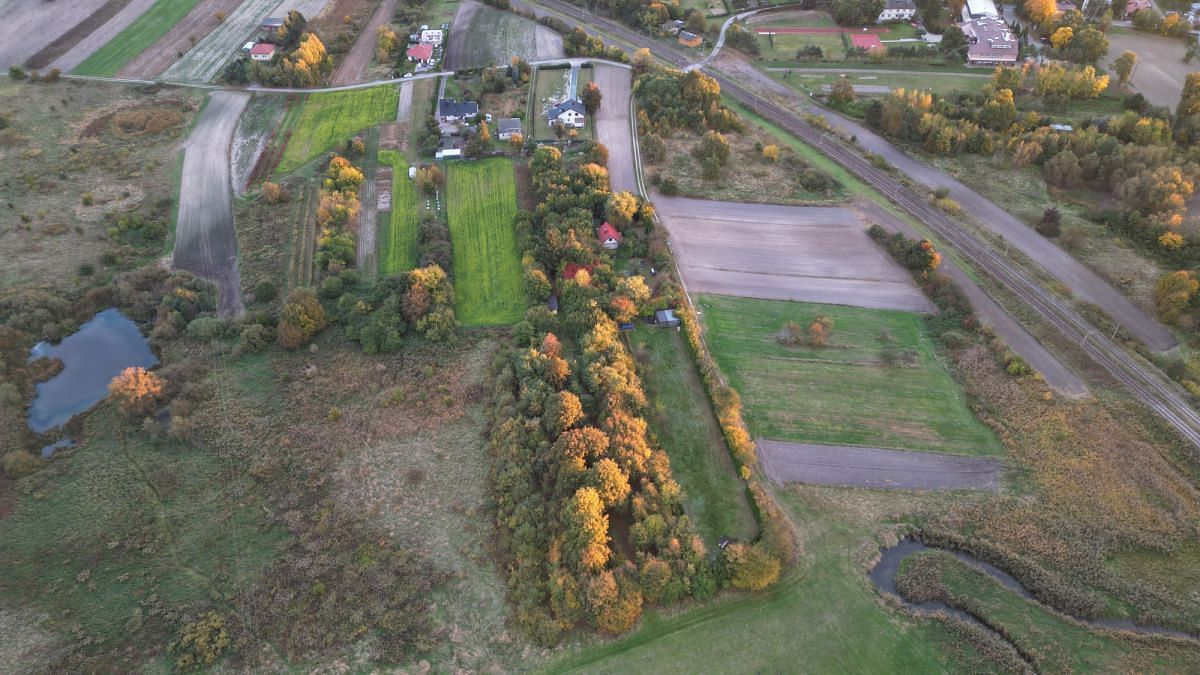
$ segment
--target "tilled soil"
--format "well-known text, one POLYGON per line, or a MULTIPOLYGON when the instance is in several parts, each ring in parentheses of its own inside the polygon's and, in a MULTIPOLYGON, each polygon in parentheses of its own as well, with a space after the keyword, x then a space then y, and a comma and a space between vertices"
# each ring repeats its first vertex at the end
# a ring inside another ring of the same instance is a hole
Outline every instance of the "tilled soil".
POLYGON ((367 68, 372 60, 378 39, 377 35, 379 27, 389 23, 394 15, 398 0, 383 0, 366 25, 361 31, 353 47, 342 58, 332 78, 332 85, 338 86, 356 83, 362 80, 367 68))
POLYGON ((689 291, 755 298, 802 301, 930 313, 934 308, 907 273, 866 236, 866 228, 849 209, 825 207, 799 207, 672 198, 655 195, 654 204, 670 234, 670 243, 689 291))
POLYGON ((177 24, 151 46, 131 61, 117 73, 119 77, 146 79, 156 78, 179 59, 178 52, 186 52, 192 45, 191 39, 201 40, 220 24, 216 17, 217 12, 223 12, 226 16, 241 4, 241 0, 203 0, 177 24))
POLYGON ((877 488, 932 490, 957 490, 968 489, 994 491, 998 489, 1002 465, 997 459, 877 448, 804 444, 762 439, 758 441, 759 452, 767 475, 774 481, 877 488))
POLYGON ((84 21, 106 4, 106 0, 72 0, 69 8, 60 2, 45 2, 41 0, 9 0, 0 4, 0 67, 22 64, 80 24, 80 17, 84 21))
MULTIPOLYGON (((78 24, 28 59, 25 64, 27 68, 36 69, 47 68, 58 59, 72 49, 82 40, 89 36, 129 5, 131 0, 110 0, 78 24)), ((60 69, 67 70, 74 67, 76 63, 66 68, 57 65, 60 69)), ((89 54, 99 46, 89 49, 89 54)))
POLYGON ((240 277, 237 264, 237 248, 231 200, 230 146, 239 117, 250 99, 250 94, 220 91, 212 93, 186 144, 175 241, 172 262, 174 267, 190 271, 217 284, 219 292, 219 314, 226 317, 239 315, 243 309, 240 290, 240 277))
POLYGON ((611 187, 615 191, 627 190, 636 194, 638 189, 634 164, 632 131, 630 116, 630 100, 632 81, 632 74, 630 70, 616 66, 597 63, 593 69, 593 79, 602 94, 601 105, 595 116, 597 139, 609 149, 608 167, 611 187))

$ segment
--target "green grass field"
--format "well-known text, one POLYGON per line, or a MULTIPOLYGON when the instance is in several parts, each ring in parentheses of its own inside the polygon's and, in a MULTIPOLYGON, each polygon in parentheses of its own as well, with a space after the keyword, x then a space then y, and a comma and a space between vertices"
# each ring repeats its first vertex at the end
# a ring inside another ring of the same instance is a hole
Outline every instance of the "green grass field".
POLYGON ((414 184, 408 177, 407 171, 409 164, 404 156, 392 150, 383 150, 378 153, 380 163, 391 165, 393 170, 392 189, 392 207, 389 220, 378 232, 378 272, 380 277, 386 277, 413 269, 418 262, 417 255, 419 210, 419 199, 414 184))
MULTIPOLYGON (((841 77, 843 73, 850 79, 853 84, 886 86, 892 89, 901 88, 908 90, 928 90, 937 94, 946 95, 952 92, 979 93, 989 82, 988 78, 955 73, 924 74, 918 73, 856 73, 851 67, 825 73, 778 71, 768 72, 771 77, 794 88, 804 88, 816 92, 821 92, 824 85, 830 85, 841 77)), ((870 64, 863 64, 863 69, 871 69, 870 64)), ((870 93, 862 96, 876 96, 870 93)))
POLYGON ((738 596, 667 616, 648 609, 638 629, 625 638, 569 652, 551 665, 547 672, 616 673, 909 673, 988 672, 975 650, 934 621, 912 619, 886 609, 870 585, 854 551, 871 544, 881 513, 901 515, 920 506, 930 506, 948 499, 945 495, 914 495, 910 493, 854 491, 794 485, 786 490, 782 498, 799 530, 806 559, 776 587, 762 593, 738 596))
POLYGON ((449 224, 453 254, 458 319, 464 326, 506 325, 521 320, 525 308, 520 257, 512 221, 516 213, 516 186, 511 162, 503 158, 453 164, 449 169, 447 191, 449 224))
POLYGON ((190 12, 200 0, 157 0, 154 5, 126 28, 75 68, 72 72, 76 74, 99 76, 113 76, 124 66, 164 35, 190 12))
POLYGON ((651 406, 651 414, 647 416, 652 431, 670 458, 673 473, 686 492, 685 509, 710 548, 722 535, 745 541, 753 539, 757 529, 743 482, 735 475, 735 469, 686 344, 678 332, 644 327, 629 335, 651 406))
POLYGON ((291 136, 278 169, 278 174, 287 174, 316 157, 343 144, 358 132, 381 123, 394 120, 398 103, 398 89, 394 86, 382 86, 363 89, 311 94, 306 99, 291 131, 291 136))
POLYGON ((710 346, 720 367, 746 403, 750 428, 756 436, 800 442, 884 447, 977 455, 1003 455, 999 441, 967 408, 964 392, 939 361, 920 315, 902 312, 703 295, 698 299, 710 346), (825 348, 787 347, 774 340, 783 325, 793 320, 806 327, 818 313, 833 318, 834 328, 825 348), (898 348, 912 350, 916 356, 914 365, 886 367, 878 362, 885 343, 879 337, 886 330, 898 348))

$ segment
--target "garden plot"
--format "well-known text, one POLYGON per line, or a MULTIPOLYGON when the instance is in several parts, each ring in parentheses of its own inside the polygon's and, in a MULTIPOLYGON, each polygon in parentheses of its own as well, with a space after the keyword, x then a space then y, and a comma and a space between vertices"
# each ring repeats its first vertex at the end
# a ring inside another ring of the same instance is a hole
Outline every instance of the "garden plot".
POLYGON ((515 179, 511 162, 502 158, 455 164, 450 167, 447 187, 449 224, 453 254, 458 319, 465 326, 507 325, 520 320, 525 308, 520 257, 513 220, 517 210, 515 179))
POLYGON ((377 254, 379 277, 388 277, 413 269, 418 263, 418 224, 421 207, 415 186, 408 176, 408 163, 403 155, 393 150, 380 150, 379 155, 380 166, 391 165, 391 193, 388 217, 379 232, 377 254))
POLYGON ((657 197, 654 204, 668 229, 680 269, 690 291, 781 300, 797 300, 921 312, 932 311, 931 303, 912 282, 910 276, 867 236, 865 227, 850 210, 839 208, 782 206, 657 197))
POLYGON ((162 79, 169 81, 192 82, 208 82, 217 77, 228 62, 240 54, 239 50, 255 33, 262 19, 269 17, 284 17, 290 10, 299 10, 306 18, 315 18, 325 6, 329 0, 286 0, 281 3, 277 0, 248 0, 227 16, 225 21, 188 51, 181 59, 162 74, 162 79))
POLYGON ((445 64, 447 70, 463 70, 493 65, 506 66, 515 55, 531 61, 563 58, 562 35, 547 27, 511 13, 499 10, 468 0, 459 5, 450 34, 445 64))
POLYGON ((343 144, 358 132, 381 123, 394 120, 399 98, 397 86, 386 86, 311 94, 305 100, 294 127, 287 132, 290 136, 278 169, 279 174, 289 173, 322 154, 343 144))
POLYGON ((264 95, 256 95, 248 105, 241 118, 231 148, 232 185, 235 195, 240 196, 246 191, 257 162, 273 132, 278 126, 284 112, 285 100, 282 96, 264 95))
POLYGON ((75 0, 67 12, 60 3, 49 3, 42 0, 8 0, 0 3, 0 64, 6 66, 24 63, 48 45, 74 28, 81 18, 86 18, 106 4, 106 0, 75 0))

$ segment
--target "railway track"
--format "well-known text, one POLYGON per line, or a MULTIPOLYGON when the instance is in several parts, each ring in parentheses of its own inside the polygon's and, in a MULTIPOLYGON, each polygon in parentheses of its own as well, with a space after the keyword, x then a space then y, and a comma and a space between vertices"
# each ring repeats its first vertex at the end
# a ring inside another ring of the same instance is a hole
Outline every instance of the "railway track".
MULTIPOLYGON (((929 227, 946 244, 951 246, 971 264, 999 281, 1065 337, 1070 340, 1194 446, 1200 449, 1200 416, 1179 388, 1157 369, 1136 359, 1061 299, 1043 287, 1027 272, 1015 263, 999 256, 991 246, 928 203, 924 197, 837 140, 785 108, 758 95, 747 87, 706 66, 704 71, 717 80, 724 92, 778 126, 801 139, 862 180, 929 227)), ((634 48, 648 47, 657 56, 681 68, 692 64, 692 56, 664 45, 610 20, 557 0, 538 0, 537 5, 573 19, 581 24, 594 26, 634 48)))

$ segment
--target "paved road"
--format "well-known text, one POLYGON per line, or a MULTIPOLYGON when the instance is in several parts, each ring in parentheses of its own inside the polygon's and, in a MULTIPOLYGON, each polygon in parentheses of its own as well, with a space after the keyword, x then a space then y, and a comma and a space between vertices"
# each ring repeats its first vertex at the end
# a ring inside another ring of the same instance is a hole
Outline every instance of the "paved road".
POLYGON ((359 35, 353 47, 345 56, 332 77, 332 85, 342 85, 354 83, 360 81, 372 59, 378 42, 378 28, 390 22, 395 12, 399 0, 383 0, 359 35))
POLYGON ((856 487, 925 490, 961 490, 966 489, 994 491, 998 489, 1002 470, 1001 462, 992 458, 975 457, 877 448, 817 445, 758 439, 758 448, 767 476, 776 482, 795 482, 856 487))
POLYGON ((901 267, 866 235, 866 227, 849 209, 833 207, 805 207, 711 201, 653 196, 657 212, 670 233, 670 243, 689 291, 748 297, 823 303, 930 313, 935 308, 901 267))
MULTIPOLYGON (((633 155, 634 149, 630 113, 632 74, 629 69, 596 62, 593 69, 593 79, 602 93, 602 104, 595 117, 597 139, 609 149, 608 168, 611 188, 615 191, 625 190, 638 194, 638 187, 633 155)), ((530 123, 545 123, 542 119, 530 123)))
POLYGON ((243 311, 231 199, 230 146, 239 117, 250 99, 250 94, 231 92, 213 92, 186 143, 175 242, 172 260, 173 267, 190 271, 217 284, 219 292, 219 316, 228 317, 240 315, 243 311))
MULTIPOLYGON (((944 256, 940 270, 954 280, 968 298, 977 317, 1007 343, 1012 350, 1023 358, 1045 378, 1047 384, 1060 395, 1070 398, 1080 398, 1088 395, 1088 390, 1084 382, 1049 351, 952 260, 944 256)), ((876 223, 893 232, 901 232, 911 237, 918 238, 922 236, 907 224, 875 202, 864 199, 857 199, 852 207, 864 221, 876 223)))

